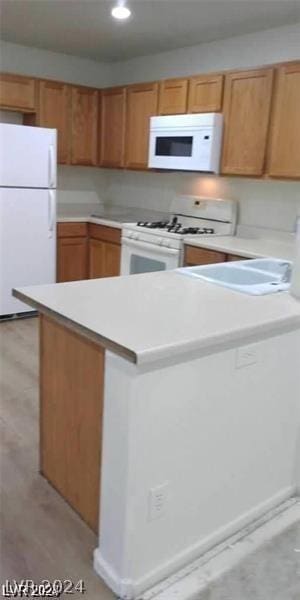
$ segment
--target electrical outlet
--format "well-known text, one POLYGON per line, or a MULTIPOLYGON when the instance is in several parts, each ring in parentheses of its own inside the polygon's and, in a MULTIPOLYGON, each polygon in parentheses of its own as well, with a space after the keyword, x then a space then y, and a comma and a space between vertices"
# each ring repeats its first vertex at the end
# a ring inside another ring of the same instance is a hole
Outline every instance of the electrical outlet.
POLYGON ((249 366, 257 363, 259 358, 258 349, 257 344, 251 344, 246 346, 241 347, 236 349, 236 356, 235 365, 237 369, 249 366))
POLYGON ((169 482, 165 482, 165 483, 158 486, 150 489, 149 494, 149 520, 154 520, 159 518, 163 516, 166 512, 167 505, 169 493, 169 482))

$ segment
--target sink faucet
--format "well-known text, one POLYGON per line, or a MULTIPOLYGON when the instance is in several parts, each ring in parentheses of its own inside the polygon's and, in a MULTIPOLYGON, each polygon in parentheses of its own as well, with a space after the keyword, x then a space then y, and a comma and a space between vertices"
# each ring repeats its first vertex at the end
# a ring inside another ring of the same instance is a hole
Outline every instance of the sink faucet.
POLYGON ((285 269, 282 275, 281 280, 284 283, 289 283, 291 280, 292 270, 292 266, 290 263, 286 262, 287 263, 282 263, 281 267, 285 267, 285 269))

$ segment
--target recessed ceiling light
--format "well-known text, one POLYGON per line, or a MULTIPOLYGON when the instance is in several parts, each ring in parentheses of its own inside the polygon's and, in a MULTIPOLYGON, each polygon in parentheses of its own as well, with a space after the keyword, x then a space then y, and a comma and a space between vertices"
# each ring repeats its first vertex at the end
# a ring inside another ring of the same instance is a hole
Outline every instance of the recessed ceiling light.
POLYGON ((111 15, 115 18, 119 20, 124 20, 128 18, 131 14, 131 12, 129 8, 121 4, 116 6, 111 10, 111 15))

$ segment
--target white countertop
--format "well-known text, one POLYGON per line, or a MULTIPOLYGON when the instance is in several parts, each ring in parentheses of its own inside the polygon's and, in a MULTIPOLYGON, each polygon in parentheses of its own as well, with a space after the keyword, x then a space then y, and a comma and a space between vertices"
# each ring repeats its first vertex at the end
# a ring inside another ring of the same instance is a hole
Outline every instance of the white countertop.
POLYGON ((57 205, 57 222, 87 222, 106 225, 111 227, 122 228, 123 223, 135 223, 141 220, 160 220, 166 218, 166 213, 135 207, 124 207, 115 205, 87 204, 82 203, 72 204, 63 203, 57 205))
POLYGON ((286 292, 263 296, 250 296, 185 276, 175 271, 168 271, 137 275, 22 288, 18 290, 20 299, 27 300, 36 309, 52 316, 84 335, 133 362, 144 364, 174 357, 178 358, 195 351, 206 353, 219 350, 230 344, 258 340, 270 334, 300 327, 300 303, 286 292))
POLYGON ((195 238, 195 236, 185 236, 184 243, 190 245, 223 252, 248 258, 272 257, 287 260, 294 260, 294 250, 293 237, 291 233, 290 241, 281 239, 265 238, 250 238, 238 236, 211 236, 195 238))

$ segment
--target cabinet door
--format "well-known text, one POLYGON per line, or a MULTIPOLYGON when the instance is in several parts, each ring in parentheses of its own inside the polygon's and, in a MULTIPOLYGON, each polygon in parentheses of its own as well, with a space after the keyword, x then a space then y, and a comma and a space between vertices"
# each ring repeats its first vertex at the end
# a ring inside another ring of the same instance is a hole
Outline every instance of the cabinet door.
POLYGON ((270 145, 268 172, 271 176, 298 178, 300 177, 300 61, 293 64, 285 65, 278 68, 276 75, 276 83, 270 145))
POLYGON ((149 129, 150 121, 150 117, 157 114, 158 94, 158 83, 151 83, 149 84, 142 84, 130 86, 127 89, 126 141, 125 164, 126 168, 139 169, 143 169, 147 168, 148 162, 149 129))
POLYGON ((107 277, 117 276, 120 275, 120 266, 121 250, 121 246, 119 245, 108 242, 104 242, 104 276, 107 277))
POLYGON ((89 278, 100 278, 105 276, 104 259, 104 242, 94 239, 89 239, 89 278))
POLYGON ((264 171, 268 128, 271 102, 273 75, 273 69, 263 69, 259 70, 240 72, 227 75, 225 79, 224 112, 224 137, 222 163, 222 173, 227 174, 254 175, 262 175, 264 171))
POLYGON ((206 75, 191 77, 190 82, 188 104, 188 113, 214 112, 221 111, 222 107, 224 77, 220 74, 214 75, 206 75))
POLYGON ((23 112, 34 112, 36 109, 36 81, 31 78, 8 74, 1 74, 0 81, 0 107, 11 110, 17 110, 23 112))
POLYGON ((59 282, 80 280, 88 278, 87 268, 88 246, 86 238, 76 237, 70 238, 59 238, 57 244, 58 244, 57 251, 57 281, 59 282))
POLYGON ((97 160, 98 126, 97 120, 98 110, 98 95, 97 90, 82 87, 72 87, 72 112, 71 135, 71 160, 72 164, 83 165, 97 165, 97 160))
POLYGON ((39 125, 43 127, 53 128, 57 129, 58 153, 58 162, 62 164, 68 164, 70 161, 70 137, 71 133, 70 124, 71 109, 70 86, 63 83, 51 81, 39 81, 39 98, 38 121, 39 125))
POLYGON ((172 79, 161 82, 159 88, 159 111, 158 111, 160 115, 180 114, 186 113, 187 105, 188 81, 187 79, 172 79))
POLYGON ((126 97, 126 92, 124 87, 108 89, 102 92, 101 104, 100 135, 101 142, 100 165, 106 167, 122 167, 124 163, 125 121, 126 97))
POLYGON ((226 254, 221 252, 197 247, 193 246, 186 245, 184 251, 184 266, 192 266, 209 264, 213 264, 221 262, 225 262, 226 258, 226 254))

